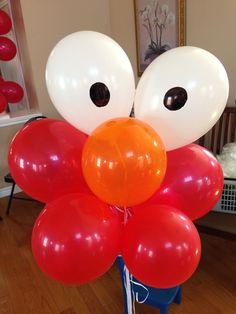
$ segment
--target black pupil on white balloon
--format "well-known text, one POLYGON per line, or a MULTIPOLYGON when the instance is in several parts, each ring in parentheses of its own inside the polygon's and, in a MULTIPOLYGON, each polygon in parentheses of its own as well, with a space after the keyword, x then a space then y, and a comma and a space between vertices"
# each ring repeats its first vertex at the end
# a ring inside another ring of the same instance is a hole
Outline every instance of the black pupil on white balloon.
POLYGON ((90 88, 90 97, 93 103, 98 107, 103 107, 107 105, 110 99, 110 94, 109 90, 105 84, 100 82, 95 82, 90 88))
POLYGON ((164 105, 168 110, 175 111, 181 109, 185 104, 188 98, 188 97, 187 93, 185 89, 181 87, 176 87, 169 89, 165 95, 163 101, 164 105))

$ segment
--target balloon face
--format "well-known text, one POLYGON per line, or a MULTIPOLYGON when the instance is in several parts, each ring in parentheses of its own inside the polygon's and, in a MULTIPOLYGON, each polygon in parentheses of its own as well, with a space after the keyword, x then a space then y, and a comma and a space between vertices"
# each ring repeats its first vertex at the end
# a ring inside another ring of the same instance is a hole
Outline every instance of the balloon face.
POLYGON ((82 175, 81 162, 82 150, 87 136, 66 122, 52 119, 44 119, 42 120, 34 121, 28 124, 16 134, 9 148, 8 160, 11 173, 15 181, 25 193, 38 200, 44 202, 49 202, 60 196, 68 193, 90 191, 82 175))
POLYGON ((67 194, 48 204, 38 218, 35 224, 32 235, 32 247, 35 258, 39 266, 46 274, 54 279, 67 284, 81 284, 86 283, 100 276, 108 270, 112 265, 118 253, 119 248, 120 226, 118 214, 114 211, 106 204, 89 194, 79 194, 67 194))
POLYGON ((82 31, 70 35, 61 40, 55 47, 49 57, 46 69, 46 83, 50 97, 54 105, 60 113, 66 120, 77 128, 88 134, 89 134, 100 124, 111 118, 129 116, 132 108, 135 89, 134 77, 132 67, 126 54, 120 46, 110 38, 105 35, 96 32, 88 31, 82 31))
POLYGON ((158 288, 168 288, 176 286, 187 280, 193 273, 197 267, 200 259, 201 251, 201 242, 197 231, 194 225, 189 218, 174 208, 162 205, 152 205, 141 211, 135 213, 130 219, 124 229, 123 233, 121 253, 125 263, 132 274, 134 276, 143 283, 158 288))
POLYGON ((179 47, 170 50, 157 58, 147 67, 140 80, 137 87, 134 106, 135 117, 148 123, 154 128, 163 140, 166 150, 172 150, 188 144, 196 140, 204 134, 216 123, 223 111, 227 102, 229 87, 228 77, 224 68, 220 61, 212 54, 200 48, 192 47, 179 47))
POLYGON ((161 139, 153 129, 145 123, 133 118, 118 118, 106 122, 97 128, 88 139, 84 147, 82 157, 82 166, 84 177, 93 193, 107 203, 122 207, 135 205, 149 198, 160 185, 164 177, 166 166, 166 154, 161 139))

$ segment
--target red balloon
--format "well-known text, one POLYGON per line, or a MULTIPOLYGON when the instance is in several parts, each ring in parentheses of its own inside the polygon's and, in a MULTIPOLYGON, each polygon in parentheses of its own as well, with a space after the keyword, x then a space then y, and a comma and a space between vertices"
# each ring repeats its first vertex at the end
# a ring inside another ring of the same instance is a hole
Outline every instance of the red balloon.
POLYGON ((0 91, 6 98, 9 103, 16 103, 22 100, 24 93, 23 89, 18 83, 11 81, 2 81, 4 82, 0 82, 0 91))
POLYGON ((9 32, 12 26, 12 24, 11 20, 9 16, 5 11, 1 10, 0 11, 0 35, 1 35, 5 34, 9 32))
POLYGON ((0 60, 4 61, 8 61, 12 60, 15 56, 17 51, 16 48, 16 46, 12 40, 6 37, 0 36, 0 60))
POLYGON ((79 192, 90 191, 85 182, 82 174, 81 161, 82 150, 87 136, 66 122, 52 119, 43 119, 29 123, 18 132, 14 138, 9 148, 8 161, 12 176, 21 189, 33 198, 43 202, 48 202, 64 194, 75 192, 79 192))
MULTIPOLYGON (((154 194, 153 196, 146 201, 140 204, 133 206, 132 209, 134 213, 138 210, 140 210, 148 208, 149 206, 156 205, 160 205, 160 204, 174 207, 180 210, 184 209, 183 208, 183 202, 180 196, 176 193, 172 191, 172 192, 167 195, 167 191, 169 190, 165 190, 165 193, 162 193, 162 185, 154 194)), ((168 157, 168 153, 167 151, 167 155, 168 157)))
POLYGON ((8 103, 5 97, 1 92, 0 94, 0 113, 4 112, 5 111, 8 104, 8 103))
POLYGON ((149 199, 146 203, 134 207, 134 211, 150 204, 164 204, 174 206, 184 212, 190 219, 194 220, 208 213, 215 205, 221 197, 224 181, 222 169, 219 163, 213 155, 206 149, 196 144, 191 144, 181 148, 167 152, 167 169, 165 177, 159 190, 157 190, 153 197, 149 199))
POLYGON ((99 200, 93 195, 76 193, 65 195, 47 205, 36 221, 32 235, 32 247, 34 256, 41 270, 54 279, 63 283, 70 284, 83 284, 95 279, 105 273, 112 265, 118 253, 120 236, 120 226, 118 214, 108 205, 99 200))
POLYGON ((125 263, 132 274, 139 280, 147 285, 159 288, 168 288, 176 286, 187 280, 197 268, 200 259, 201 251, 201 244, 198 232, 190 219, 182 213, 174 208, 163 205, 153 205, 145 210, 137 211, 130 219, 124 229, 122 241, 122 255, 125 263))

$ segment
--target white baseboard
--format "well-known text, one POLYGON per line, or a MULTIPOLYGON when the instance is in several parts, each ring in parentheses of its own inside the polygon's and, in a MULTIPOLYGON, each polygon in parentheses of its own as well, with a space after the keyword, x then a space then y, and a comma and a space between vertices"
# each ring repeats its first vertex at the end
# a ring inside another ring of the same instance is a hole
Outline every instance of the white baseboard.
MULTIPOLYGON (((2 198, 10 195, 11 191, 11 186, 7 187, 0 188, 0 198, 2 198)), ((14 190, 14 194, 17 193, 22 192, 22 190, 16 185, 14 190)))

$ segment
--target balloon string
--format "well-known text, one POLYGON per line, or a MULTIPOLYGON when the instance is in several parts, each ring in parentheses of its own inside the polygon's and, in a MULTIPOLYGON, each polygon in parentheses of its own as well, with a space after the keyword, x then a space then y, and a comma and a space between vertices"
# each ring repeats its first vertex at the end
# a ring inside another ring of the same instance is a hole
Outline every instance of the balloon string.
POLYGON ((128 209, 125 205, 124 210, 124 225, 126 225, 128 221, 129 216, 128 209))
POLYGON ((134 280, 133 279, 132 274, 131 276, 131 283, 137 286, 142 287, 146 292, 146 296, 142 299, 144 300, 139 300, 139 296, 138 292, 136 292, 135 297, 136 302, 141 303, 139 304, 145 303, 149 296, 149 291, 147 287, 140 283, 134 280))
POLYGON ((148 288, 139 282, 135 281, 125 265, 124 266, 123 272, 124 280, 124 285, 126 292, 126 299, 128 314, 135 314, 135 301, 141 304, 145 303, 149 296, 149 292, 148 288), (146 294, 141 301, 141 299, 139 299, 139 293, 134 291, 133 286, 133 285, 136 286, 143 288, 145 290, 146 294))
POLYGON ((126 266, 124 265, 123 273, 124 279, 124 285, 126 293, 126 298, 127 310, 128 314, 135 314, 135 302, 134 293, 132 287, 132 276, 129 272, 126 266))
POLYGON ((114 206, 115 209, 120 212, 124 215, 124 219, 123 221, 124 225, 126 225, 130 217, 133 215, 132 210, 131 208, 125 206, 121 208, 122 207, 114 206))
MULTIPOLYGON (((136 283, 133 279, 133 277, 129 272, 126 266, 124 264, 123 273, 124 281, 124 285, 126 293, 126 298, 127 310, 128 314, 135 314, 135 301, 136 299, 139 303, 138 296, 138 292, 135 296, 134 291, 132 288, 132 284, 136 284, 136 283)), ((125 206, 123 208, 117 207, 119 206, 114 206, 115 209, 120 212, 124 215, 124 219, 123 221, 124 225, 126 225, 128 221, 129 218, 133 215, 132 210, 132 209, 125 206)))
POLYGON ((117 206, 114 206, 114 208, 118 211, 122 213, 124 213, 124 210, 121 208, 117 206))

